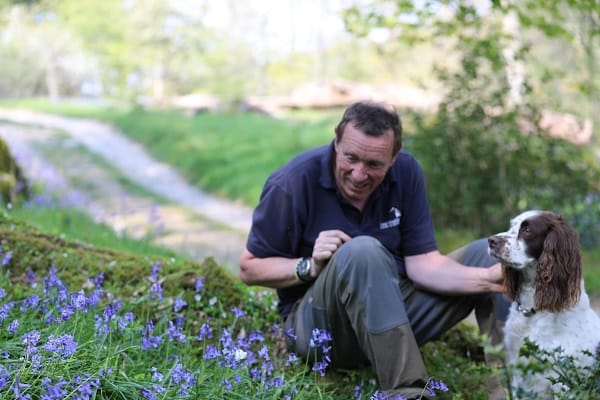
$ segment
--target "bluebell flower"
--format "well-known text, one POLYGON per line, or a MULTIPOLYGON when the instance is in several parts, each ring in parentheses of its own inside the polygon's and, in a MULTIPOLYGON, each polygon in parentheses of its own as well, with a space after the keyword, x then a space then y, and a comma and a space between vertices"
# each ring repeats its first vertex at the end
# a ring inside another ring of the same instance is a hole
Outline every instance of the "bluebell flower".
POLYGON ((318 372, 322 377, 325 371, 329 364, 330 364, 331 360, 328 354, 331 349, 327 344, 332 341, 331 334, 325 330, 315 328, 312 332, 312 335, 310 341, 310 347, 315 348, 319 347, 321 352, 321 360, 314 363, 312 370, 318 372))
POLYGON ((310 341, 310 347, 314 347, 313 348, 317 347, 322 344, 330 342, 332 339, 331 334, 327 331, 316 328, 312 330, 312 335, 310 341))
POLYGON ((283 377, 281 376, 277 376, 272 379, 268 381, 267 380, 266 387, 268 388, 270 387, 279 388, 283 387, 285 382, 283 377))
POLYGON ((103 318, 98 315, 94 315, 95 323, 95 334, 97 338, 106 334, 110 331, 110 327, 109 326, 103 318))
POLYGON ((27 283, 28 284, 32 287, 35 287, 36 285, 36 276, 34 272, 31 268, 29 268, 26 274, 25 279, 27 283))
POLYGON ((19 321, 15 319, 15 320, 12 321, 7 328, 7 331, 13 335, 17 333, 19 325, 19 321))
POLYGON ((95 287, 95 288, 100 289, 102 288, 104 281, 104 274, 103 272, 99 272, 97 276, 95 277, 90 278, 90 282, 91 280, 95 287))
POLYGON ((158 282, 154 282, 151 284, 150 291, 150 299, 154 299, 161 300, 163 299, 163 293, 161 284, 158 282))
POLYGON ((10 261, 12 258, 12 251, 7 251, 9 252, 5 253, 2 259, 1 264, 2 266, 6 266, 10 261))
POLYGON ((24 354, 27 357, 38 351, 36 346, 39 341, 41 337, 41 333, 34 330, 24 334, 22 337, 22 343, 25 345, 24 354))
POLYGON ((166 331, 169 341, 172 342, 176 341, 182 343, 186 343, 186 338, 185 334, 181 330, 183 322, 183 318, 180 317, 176 319, 174 324, 173 321, 169 321, 167 331, 166 331))
POLYGON ((60 317, 62 321, 68 321, 71 317, 74 314, 75 310, 72 306, 68 305, 59 310, 60 312, 60 317))
POLYGON ((210 344, 206 346, 206 347, 203 358, 205 360, 209 360, 218 358, 220 355, 220 353, 218 349, 215 345, 210 344))
POLYGON ((4 288, 0 288, 0 299, 4 298, 6 294, 6 290, 4 288))
POLYGON ((162 342, 162 338, 159 336, 153 336, 154 326, 153 322, 150 320, 146 325, 142 327, 142 348, 145 350, 152 348, 157 348, 162 342))
POLYGON ((400 395, 389 395, 386 393, 382 391, 377 390, 376 392, 371 395, 369 399, 372 400, 407 400, 406 398, 400 395))
POLYGON ((436 391, 447 392, 448 388, 445 383, 440 380, 435 380, 437 379, 430 378, 427 383, 426 386, 427 392, 428 390, 429 395, 434 396, 432 397, 436 396, 436 391))
POLYGON ((270 359, 267 346, 264 345, 259 349, 258 354, 259 356, 266 361, 269 361, 270 359))
POLYGON ((202 341, 206 339, 211 339, 212 337, 212 330, 209 324, 210 321, 206 321, 201 325, 197 339, 198 341, 202 341))
POLYGON ((55 288, 60 289, 64 287, 64 285, 57 275, 57 271, 55 266, 52 266, 49 271, 49 273, 47 277, 43 279, 44 287, 43 293, 46 294, 50 292, 52 288, 55 288))
POLYGON ((184 300, 179 297, 177 297, 174 302, 173 312, 177 313, 182 310, 186 305, 187 307, 187 302, 184 301, 184 300))
POLYGON ((161 262, 157 262, 151 266, 151 279, 153 282, 157 282, 159 279, 159 272, 162 264, 161 262))
POLYGON ((72 294, 71 297, 71 304, 75 310, 80 311, 86 311, 88 306, 88 301, 86 296, 82 289, 80 291, 72 294))
POLYGON ((94 379, 90 379, 89 374, 86 374, 82 376, 77 376, 73 379, 72 386, 75 391, 71 398, 74 400, 87 400, 91 399, 95 392, 100 386, 100 381, 98 378, 94 379))
POLYGON ((152 367, 151 372, 151 377, 152 381, 158 382, 162 382, 164 375, 158 371, 159 370, 155 367, 152 367))
POLYGON ((252 331, 248 336, 248 340, 251 342, 263 342, 265 339, 263 334, 259 331, 252 331))
POLYGON ((15 304, 11 301, 6 303, 1 306, 0 307, 0 323, 1 323, 7 318, 9 313, 13 308, 15 304))
POLYGON ((228 391, 232 391, 233 389, 233 385, 228 381, 230 380, 226 379, 227 378, 223 379, 221 383, 225 389, 226 390, 228 391))
POLYGON ((88 309, 98 304, 100 301, 103 290, 101 289, 97 289, 92 292, 92 293, 87 299, 87 303, 88 309))
POLYGON ((160 282, 159 273, 161 267, 161 263, 159 262, 152 265, 151 270, 150 283, 151 281, 150 294, 150 299, 155 299, 162 300, 163 296, 162 287, 160 282))
POLYGON ((33 310, 37 308, 40 303, 41 299, 35 293, 31 295, 22 301, 20 308, 20 311, 23 312, 29 309, 33 310))
POLYGON ((198 293, 202 290, 204 281, 205 278, 203 277, 199 277, 201 278, 197 278, 195 282, 195 292, 198 293))
POLYGON ((285 366, 287 367, 289 366, 298 364, 299 360, 299 359, 295 353, 289 353, 286 359, 285 366))
POLYGON ((104 310, 103 315, 105 321, 108 322, 122 309, 122 304, 121 300, 117 300, 113 302, 112 302, 106 306, 104 310))
POLYGON ((63 380, 59 381, 53 385, 48 377, 42 378, 42 389, 41 400, 60 400, 64 399, 68 392, 63 387, 67 385, 67 382, 63 380))
POLYGON ((156 395, 151 389, 145 388, 141 388, 140 391, 141 396, 145 399, 148 400, 156 400, 158 399, 156 395))
POLYGON ((322 360, 314 363, 313 362, 312 370, 319 373, 320 376, 324 376, 327 368, 329 364, 329 360, 322 360))
POLYGON ((361 396, 363 388, 361 383, 360 385, 355 386, 354 390, 354 394, 353 396, 354 400, 359 400, 361 396))
POLYGON ((122 317, 118 318, 117 323, 119 328, 122 333, 128 325, 135 320, 135 315, 131 312, 126 312, 122 317))
POLYGON ((188 390, 196 384, 196 379, 192 373, 184 369, 182 363, 177 363, 171 372, 170 380, 169 383, 172 384, 179 385, 179 389, 178 394, 181 397, 188 395, 188 390))
POLYGON ((12 379, 7 370, 6 370, 4 366, 0 365, 0 391, 3 391, 8 385, 8 383, 12 381, 12 379))
POLYGON ((50 335, 46 344, 41 347, 48 352, 55 353, 60 359, 65 359, 69 357, 75 353, 77 349, 77 344, 71 334, 65 334, 57 337, 50 335))
POLYGON ((231 310, 235 318, 240 318, 244 316, 245 314, 243 310, 237 307, 233 307, 231 310))
POLYGON ((23 393, 23 391, 27 390, 31 385, 27 384, 22 384, 19 379, 18 375, 15 379, 14 383, 10 386, 10 389, 13 393, 15 400, 30 400, 32 395, 23 393))

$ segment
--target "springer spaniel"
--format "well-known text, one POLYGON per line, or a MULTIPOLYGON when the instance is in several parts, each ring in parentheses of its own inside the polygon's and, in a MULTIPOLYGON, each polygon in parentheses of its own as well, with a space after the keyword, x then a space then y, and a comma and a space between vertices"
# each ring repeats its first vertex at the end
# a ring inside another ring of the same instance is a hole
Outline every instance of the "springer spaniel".
MULTIPOLYGON (((538 344, 541 348, 551 352, 560 346, 564 355, 573 355, 578 365, 588 365, 594 362, 594 358, 583 353, 584 349, 597 356, 600 352, 600 319, 592 308, 585 290, 582 275, 582 265, 577 232, 561 217, 551 212, 527 211, 510 220, 510 230, 488 238, 490 255, 500 260, 504 271, 507 295, 513 301, 504 330, 504 341, 508 365, 516 365, 525 337, 538 344)), ((519 387, 538 394, 542 398, 554 398, 554 391, 567 389, 557 385, 553 387, 546 377, 538 374, 530 378, 513 377, 512 389, 516 391, 519 387)))

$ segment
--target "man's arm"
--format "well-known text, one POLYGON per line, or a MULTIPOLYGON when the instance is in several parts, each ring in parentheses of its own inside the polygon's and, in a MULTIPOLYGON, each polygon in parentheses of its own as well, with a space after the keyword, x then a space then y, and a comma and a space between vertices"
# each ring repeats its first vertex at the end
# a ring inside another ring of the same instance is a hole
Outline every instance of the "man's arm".
POLYGON ((273 257, 261 258, 255 256, 245 248, 240 257, 240 263, 239 275, 241 280, 248 285, 259 285, 274 288, 283 288, 297 285, 301 283, 296 277, 295 273, 295 269, 298 258, 273 257))
MULTIPOLYGON (((301 283, 295 275, 295 269, 298 258, 273 257, 259 258, 252 254, 249 250, 245 249, 240 256, 240 268, 239 275, 241 280, 248 285, 259 285, 274 288, 283 288, 297 285, 301 283)), ((312 255, 310 276, 315 279, 320 273, 330 258, 341 245, 351 239, 347 234, 339 230, 328 230, 320 232, 315 242, 312 255)))
POLYGON ((438 250, 415 256, 405 257, 405 264, 408 277, 417 287, 439 293, 453 295, 492 292, 503 292, 504 288, 502 284, 502 270, 500 264, 496 264, 488 268, 471 267, 465 266, 442 254, 438 250))

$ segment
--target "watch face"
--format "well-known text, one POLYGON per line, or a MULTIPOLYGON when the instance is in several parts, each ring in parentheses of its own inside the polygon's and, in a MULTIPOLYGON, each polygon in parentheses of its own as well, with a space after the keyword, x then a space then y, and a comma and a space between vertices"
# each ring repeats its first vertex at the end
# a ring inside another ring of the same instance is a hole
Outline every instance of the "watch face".
POLYGON ((304 278, 308 278, 310 274, 310 271, 311 263, 309 258, 304 258, 299 261, 297 268, 297 270, 299 277, 304 278))

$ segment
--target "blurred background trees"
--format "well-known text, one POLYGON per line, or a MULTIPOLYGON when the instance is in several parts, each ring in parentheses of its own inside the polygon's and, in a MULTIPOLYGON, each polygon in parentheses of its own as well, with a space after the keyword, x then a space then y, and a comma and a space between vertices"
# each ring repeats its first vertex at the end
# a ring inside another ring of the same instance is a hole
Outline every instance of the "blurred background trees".
MULTIPOLYGON (((342 94, 359 84, 369 83, 393 92, 396 84, 423 89, 423 94, 432 93, 437 100, 418 110, 402 109, 408 123, 406 146, 424 163, 435 221, 443 227, 469 228, 485 234, 505 226, 509 217, 526 208, 549 208, 566 213, 593 237, 600 237, 600 188, 598 127, 600 123, 600 75, 598 71, 600 32, 600 3, 596 0, 563 0, 548 2, 533 0, 420 0, 257 0, 245 2, 206 0, 0 0, 0 98, 44 96, 54 99, 81 97, 97 100, 108 98, 144 105, 169 105, 174 97, 190 94, 212 96, 226 104, 237 105, 254 96, 286 97, 301 85, 336 86, 342 94)), ((417 104, 421 95, 409 93, 411 104, 417 104)), ((399 85, 397 92, 410 93, 399 85)))

